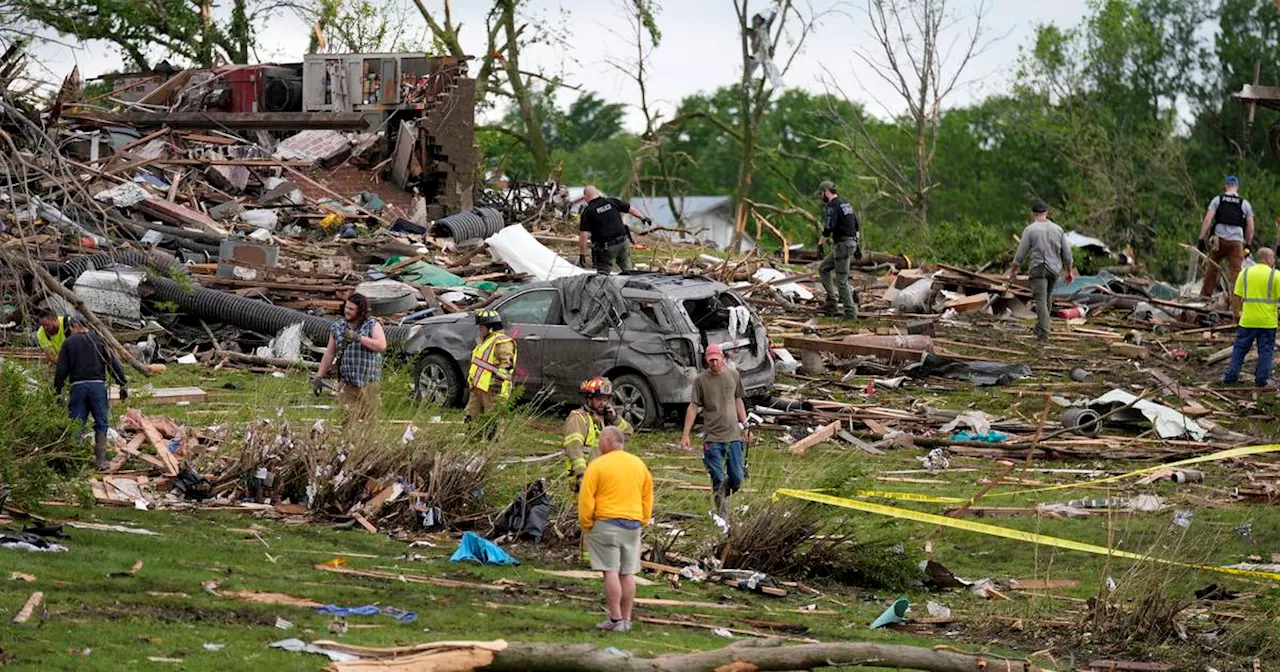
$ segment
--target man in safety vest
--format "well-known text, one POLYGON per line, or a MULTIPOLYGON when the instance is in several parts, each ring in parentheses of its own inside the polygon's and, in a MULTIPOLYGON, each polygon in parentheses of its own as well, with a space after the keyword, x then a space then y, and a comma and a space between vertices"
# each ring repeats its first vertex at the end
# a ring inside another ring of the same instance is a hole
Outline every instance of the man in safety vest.
POLYGON ((1269 248, 1261 248, 1254 254, 1255 264, 1241 273, 1236 280, 1232 302, 1233 313, 1238 319, 1238 329, 1229 365, 1224 376, 1224 382, 1230 384, 1237 383, 1246 355, 1256 340, 1258 355, 1254 381, 1258 387, 1270 387, 1270 378, 1275 350, 1277 323, 1277 307, 1280 300, 1280 280, 1275 269, 1275 252, 1269 248))
POLYGON ((588 459, 594 459, 599 456, 599 444, 601 432, 605 426, 615 426, 626 436, 630 436, 634 430, 630 423, 616 413, 611 404, 613 391, 611 381, 599 376, 581 382, 580 389, 585 398, 585 405, 570 412, 565 422, 563 432, 563 444, 566 460, 566 473, 575 476, 575 493, 587 468, 588 459), (584 447, 589 453, 589 457, 584 455, 584 447))
POLYGON ((36 333, 36 341, 39 347, 44 351, 49 362, 56 365, 61 347, 69 335, 70 323, 69 317, 65 315, 58 315, 55 311, 47 310, 40 314, 39 321, 40 328, 36 333))
POLYGON ((475 313, 478 335, 478 345, 473 350, 467 378, 469 390, 469 400, 465 409, 465 420, 472 423, 482 414, 492 411, 498 401, 509 398, 517 357, 515 340, 503 332, 502 318, 498 312, 493 310, 479 310, 475 313))

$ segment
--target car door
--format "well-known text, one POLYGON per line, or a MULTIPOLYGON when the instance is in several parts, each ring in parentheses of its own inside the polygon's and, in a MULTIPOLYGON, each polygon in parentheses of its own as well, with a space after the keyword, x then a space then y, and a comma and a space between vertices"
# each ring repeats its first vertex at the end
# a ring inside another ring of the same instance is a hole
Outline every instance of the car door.
POLYGON ((580 401, 579 390, 581 382, 592 377, 606 375, 616 363, 621 340, 617 329, 610 329, 607 333, 591 338, 585 336, 568 326, 561 310, 556 310, 551 314, 546 330, 543 361, 544 385, 554 385, 553 401, 580 401))
POLYGON ((553 288, 537 288, 518 293, 502 301, 495 308, 502 317, 507 334, 517 340, 517 360, 515 382, 524 388, 526 395, 535 393, 544 386, 544 357, 549 317, 558 310, 558 291, 553 288))

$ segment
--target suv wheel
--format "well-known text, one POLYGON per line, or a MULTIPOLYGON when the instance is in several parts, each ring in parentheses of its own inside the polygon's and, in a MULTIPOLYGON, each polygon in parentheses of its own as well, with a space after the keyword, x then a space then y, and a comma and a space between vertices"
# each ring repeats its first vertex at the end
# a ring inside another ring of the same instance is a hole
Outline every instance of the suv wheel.
POLYGON ((655 426, 660 422, 662 409, 658 405, 656 397, 647 381, 641 376, 633 374, 625 374, 613 380, 615 411, 636 428, 646 428, 655 426))
POLYGON ((414 380, 413 395, 414 401, 431 405, 455 407, 460 406, 463 394, 461 376, 454 363, 451 359, 437 352, 418 359, 414 369, 414 380))

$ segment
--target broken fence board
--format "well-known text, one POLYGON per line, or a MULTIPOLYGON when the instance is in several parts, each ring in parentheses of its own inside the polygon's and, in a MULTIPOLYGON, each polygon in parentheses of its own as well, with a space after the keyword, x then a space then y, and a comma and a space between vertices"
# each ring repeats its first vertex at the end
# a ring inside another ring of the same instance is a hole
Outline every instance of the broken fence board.
POLYGON ((44 595, 42 591, 34 591, 31 595, 21 609, 13 618, 11 623, 18 624, 25 624, 42 603, 44 595))
POLYGON ((838 420, 822 427, 808 436, 795 442, 790 448, 790 452, 794 455, 803 455, 808 449, 834 437, 841 427, 841 422, 838 420))

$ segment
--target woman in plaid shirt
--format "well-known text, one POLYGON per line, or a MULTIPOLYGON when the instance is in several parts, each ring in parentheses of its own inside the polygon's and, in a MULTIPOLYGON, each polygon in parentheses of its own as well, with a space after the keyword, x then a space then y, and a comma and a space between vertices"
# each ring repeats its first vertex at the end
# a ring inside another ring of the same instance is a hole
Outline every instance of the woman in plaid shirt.
POLYGON ((385 332, 376 318, 370 317, 367 297, 357 293, 352 295, 343 305, 344 320, 333 323, 330 328, 328 345, 317 372, 320 378, 325 378, 336 361, 341 385, 339 396, 342 408, 344 425, 379 420, 381 407, 379 388, 383 355, 387 346, 385 332))

